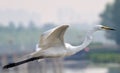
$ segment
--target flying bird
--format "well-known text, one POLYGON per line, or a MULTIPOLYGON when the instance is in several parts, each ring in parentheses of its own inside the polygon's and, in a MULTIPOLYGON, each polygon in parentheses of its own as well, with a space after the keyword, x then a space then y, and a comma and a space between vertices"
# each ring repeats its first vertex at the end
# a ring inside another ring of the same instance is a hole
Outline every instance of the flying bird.
POLYGON ((10 68, 26 63, 31 61, 43 59, 48 58, 58 58, 63 57, 63 58, 67 56, 70 56, 80 51, 81 51, 88 46, 91 42, 93 38, 94 37, 92 37, 95 32, 101 30, 115 30, 111 28, 106 26, 100 25, 95 25, 92 29, 88 31, 82 44, 78 46, 72 46, 71 44, 67 43, 64 42, 64 36, 66 29, 70 26, 68 25, 64 25, 66 24, 59 26, 47 31, 42 34, 38 44, 37 47, 37 51, 36 51, 31 54, 29 54, 29 58, 28 58, 24 60, 13 63, 11 63, 7 65, 3 66, 3 69, 7 69, 10 68))

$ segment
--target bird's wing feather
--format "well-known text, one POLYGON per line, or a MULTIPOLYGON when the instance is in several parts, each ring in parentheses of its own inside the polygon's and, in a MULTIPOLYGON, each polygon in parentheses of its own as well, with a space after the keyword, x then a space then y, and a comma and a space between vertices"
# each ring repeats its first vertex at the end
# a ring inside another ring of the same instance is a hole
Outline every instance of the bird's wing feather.
POLYGON ((41 37, 39 43, 39 47, 43 49, 46 49, 50 47, 54 47, 59 45, 60 46, 64 46, 64 34, 66 30, 68 27, 68 25, 61 25, 63 26, 59 26, 50 30, 49 30, 41 35, 41 37))

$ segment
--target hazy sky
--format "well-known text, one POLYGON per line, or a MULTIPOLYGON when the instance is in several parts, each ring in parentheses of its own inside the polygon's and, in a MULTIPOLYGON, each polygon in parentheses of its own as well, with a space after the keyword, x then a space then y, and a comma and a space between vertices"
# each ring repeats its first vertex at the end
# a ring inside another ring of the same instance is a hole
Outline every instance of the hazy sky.
POLYGON ((81 18, 79 19, 84 22, 85 21, 92 22, 90 23, 97 22, 99 19, 99 14, 103 11, 105 6, 108 2, 112 2, 114 0, 0 0, 0 10, 5 10, 9 9, 14 10, 22 10, 32 13, 32 12, 40 14, 41 17, 42 15, 41 22, 45 23, 43 22, 59 22, 57 15, 58 17, 58 10, 62 8, 63 10, 64 8, 67 9, 65 8, 71 9, 75 12, 73 13, 80 15, 81 18))
MULTIPOLYGON (((6 11, 7 9, 8 11, 5 13, 6 15, 0 16, 0 23, 8 24, 9 20, 13 20, 15 19, 16 22, 22 21, 26 26, 29 21, 29 19, 33 18, 36 22, 38 22, 37 26, 38 24, 39 26, 39 22, 42 23, 49 22, 53 22, 58 23, 62 21, 59 17, 61 17, 61 15, 59 14, 60 10, 65 10, 66 12, 65 16, 62 17, 61 19, 62 19, 67 22, 69 22, 73 19, 70 18, 74 18, 74 21, 84 23, 90 23, 88 24, 98 23, 98 22, 100 19, 99 14, 102 13, 105 8, 105 6, 107 3, 111 3, 114 1, 112 0, 0 0, 0 11, 3 11, 3 15, 5 10, 6 11), (19 11, 24 11, 21 13, 25 13, 26 14, 22 14, 26 16, 21 16, 20 14, 21 12, 19 11), (14 13, 17 11, 18 15, 15 16, 14 13), (38 15, 31 15, 32 13, 36 13, 38 15), (9 10, 11 10, 12 11, 16 11, 10 13, 9 10), (7 16, 7 13, 11 14, 13 14, 9 16, 9 15, 7 16), (14 18, 13 17, 14 14, 14 18), (67 16, 69 17, 66 17, 67 16)), ((2 13, 0 14, 2 15, 2 13)))

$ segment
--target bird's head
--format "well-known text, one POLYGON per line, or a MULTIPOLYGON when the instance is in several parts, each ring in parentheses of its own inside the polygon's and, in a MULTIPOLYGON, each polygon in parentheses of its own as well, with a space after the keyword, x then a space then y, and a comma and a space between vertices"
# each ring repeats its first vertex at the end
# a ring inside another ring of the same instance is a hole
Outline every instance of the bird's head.
POLYGON ((99 25, 95 25, 93 29, 97 31, 98 30, 116 30, 107 26, 99 25))

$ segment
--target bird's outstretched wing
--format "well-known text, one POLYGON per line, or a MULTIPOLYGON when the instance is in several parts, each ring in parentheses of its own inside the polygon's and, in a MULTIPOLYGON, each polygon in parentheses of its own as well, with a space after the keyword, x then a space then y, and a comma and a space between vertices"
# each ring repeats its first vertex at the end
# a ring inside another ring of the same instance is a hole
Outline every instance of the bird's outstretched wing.
POLYGON ((62 25, 60 26, 59 26, 50 30, 48 30, 48 31, 43 33, 40 38, 39 45, 40 48, 45 49, 49 48, 50 47, 61 46, 65 46, 64 43, 64 34, 69 25, 62 25))

